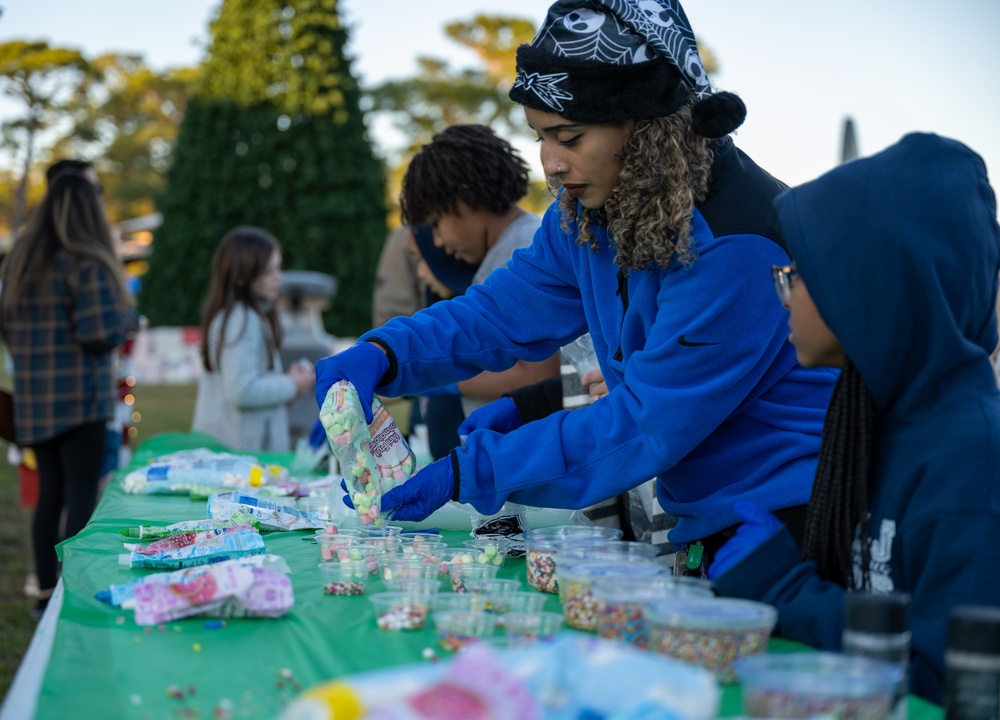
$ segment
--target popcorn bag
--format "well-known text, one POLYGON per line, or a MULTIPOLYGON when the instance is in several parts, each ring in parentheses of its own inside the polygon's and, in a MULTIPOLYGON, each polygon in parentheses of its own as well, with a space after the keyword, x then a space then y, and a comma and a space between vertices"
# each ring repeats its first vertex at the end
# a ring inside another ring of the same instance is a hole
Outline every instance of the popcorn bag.
POLYGON ((385 523, 381 510, 381 498, 385 493, 409 479, 416 470, 415 458, 391 416, 379 399, 375 397, 372 404, 373 422, 367 426, 357 391, 349 381, 339 381, 330 388, 320 411, 320 420, 326 430, 329 443, 347 483, 351 498, 363 524, 380 526, 385 523))

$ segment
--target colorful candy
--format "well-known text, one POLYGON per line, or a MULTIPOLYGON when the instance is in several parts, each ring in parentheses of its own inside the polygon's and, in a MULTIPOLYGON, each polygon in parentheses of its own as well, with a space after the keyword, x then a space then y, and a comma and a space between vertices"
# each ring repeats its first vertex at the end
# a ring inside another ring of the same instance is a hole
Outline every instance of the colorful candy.
POLYGON ((883 720, 888 717, 891 707, 891 700, 890 696, 855 698, 810 696, 773 689, 759 689, 743 693, 744 712, 750 717, 769 718, 788 718, 831 717, 840 720, 883 720))
POLYGON ((364 594, 365 584, 355 581, 335 581, 324 584, 324 590, 326 594, 335 595, 359 595, 364 594))
POLYGON ((558 584, 555 576, 556 564, 553 553, 545 550, 529 549, 526 554, 527 574, 527 579, 530 586, 542 592, 553 593, 558 593, 558 584))
POLYGON ((735 660, 765 651, 770 634, 770 629, 749 630, 745 629, 728 631, 688 629, 653 625, 650 629, 650 650, 714 671, 720 682, 728 683, 736 680, 732 667, 735 660))
POLYGON ((424 627, 428 613, 427 607, 423 605, 403 604, 391 608, 377 615, 377 625, 380 629, 393 631, 406 630, 416 630, 424 627))

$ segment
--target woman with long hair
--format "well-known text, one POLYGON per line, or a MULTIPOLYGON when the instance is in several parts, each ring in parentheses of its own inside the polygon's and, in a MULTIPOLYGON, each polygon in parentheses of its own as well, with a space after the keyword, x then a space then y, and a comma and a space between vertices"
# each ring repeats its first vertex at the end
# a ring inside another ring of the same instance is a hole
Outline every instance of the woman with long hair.
POLYGON ((589 330, 609 394, 583 408, 555 413, 505 433, 477 429, 448 457, 426 467, 382 499, 399 520, 419 520, 452 498, 473 504, 481 513, 494 513, 505 500, 549 507, 580 508, 617 495, 655 476, 660 504, 679 521, 669 536, 680 549, 678 570, 705 574, 710 556, 736 528, 733 500, 750 497, 801 527, 815 469, 823 415, 838 373, 800 368, 785 333, 786 311, 774 306, 767 274, 773 264, 788 263, 770 201, 785 188, 737 148, 728 135, 742 123, 746 109, 736 96, 709 88, 686 15, 675 1, 661 0, 662 12, 651 22, 646 4, 632 0, 561 0, 553 5, 535 40, 517 50, 517 78, 511 92, 538 138, 543 168, 559 192, 529 247, 515 252, 510 262, 463 296, 370 331, 356 346, 316 364, 319 390, 344 377, 355 383, 365 402, 374 390, 393 397, 511 366, 518 359, 539 360, 589 330))
POLYGON ((841 366, 841 376, 829 406, 803 540, 798 545, 778 520, 753 504, 736 507, 744 522, 709 569, 719 593, 767 601, 779 609, 778 631, 784 636, 826 649, 840 649, 847 592, 910 594, 911 690, 940 703, 949 610, 960 605, 1000 605, 996 544, 1000 534, 1000 398, 989 357, 997 343, 996 306, 1000 250, 995 198, 982 159, 961 143, 933 135, 913 134, 877 155, 852 162, 779 197, 777 207, 794 264, 772 269, 781 303, 790 309, 791 340, 804 367, 841 366))
POLYGON ((205 372, 200 379, 192 429, 210 434, 232 449, 255 452, 284 452, 290 448, 288 406, 299 397, 307 395, 313 389, 314 375, 311 365, 296 362, 287 372, 283 372, 279 351, 282 335, 276 304, 282 284, 280 245, 271 234, 260 228, 241 226, 231 230, 223 237, 213 257, 210 288, 203 308, 201 354, 205 372))
POLYGON ((117 396, 114 351, 137 326, 138 320, 96 184, 84 173, 70 168, 52 178, 47 193, 16 240, 3 265, 0 304, 0 331, 10 350, 14 366, 15 423, 19 445, 33 448, 38 461, 39 497, 31 529, 40 591, 36 612, 44 609, 59 577, 55 546, 59 542, 61 513, 66 510, 65 537, 72 537, 84 527, 95 507, 105 453, 107 421, 113 417, 117 396))

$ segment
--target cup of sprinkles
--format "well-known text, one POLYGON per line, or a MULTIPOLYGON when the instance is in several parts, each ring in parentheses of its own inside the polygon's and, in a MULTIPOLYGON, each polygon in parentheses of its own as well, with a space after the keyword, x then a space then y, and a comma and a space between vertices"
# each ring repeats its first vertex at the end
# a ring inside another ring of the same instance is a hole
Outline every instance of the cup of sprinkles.
POLYGON ((757 655, 736 661, 734 668, 741 683, 744 709, 748 716, 760 718, 796 718, 833 717, 843 720, 885 720, 891 712, 895 694, 904 670, 899 665, 864 657, 825 652, 797 652, 791 653, 757 655))
POLYGON ((329 595, 342 596, 359 595, 364 594, 369 571, 367 564, 363 561, 354 561, 346 560, 335 563, 321 562, 318 566, 322 580, 324 592, 329 595))
POLYGON ((733 663, 739 659, 764 652, 777 619, 777 612, 771 605, 750 601, 725 598, 686 598, 653 601, 643 604, 643 615, 649 627, 649 650, 686 662, 703 667, 715 673, 720 682, 734 682, 733 663))
POLYGON ((595 549, 612 542, 619 542, 623 533, 621 529, 595 525, 563 525, 535 529, 524 532, 528 584, 532 587, 543 592, 558 593, 558 586, 556 578, 557 558, 562 548, 573 549, 582 548, 595 549))

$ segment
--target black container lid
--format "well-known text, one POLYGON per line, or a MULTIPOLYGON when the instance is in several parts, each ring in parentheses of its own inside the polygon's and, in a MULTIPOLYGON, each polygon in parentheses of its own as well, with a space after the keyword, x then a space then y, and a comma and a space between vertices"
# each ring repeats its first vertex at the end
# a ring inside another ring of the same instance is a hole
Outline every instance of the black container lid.
POLYGON ((996 655, 1000 655, 1000 606, 961 606, 953 609, 949 617, 948 636, 948 646, 950 650, 996 655))
POLYGON ((876 594, 861 592, 848 592, 845 598, 844 625, 846 630, 878 634, 894 634, 906 632, 908 628, 908 609, 910 601, 909 595, 901 593, 883 594, 876 594))

